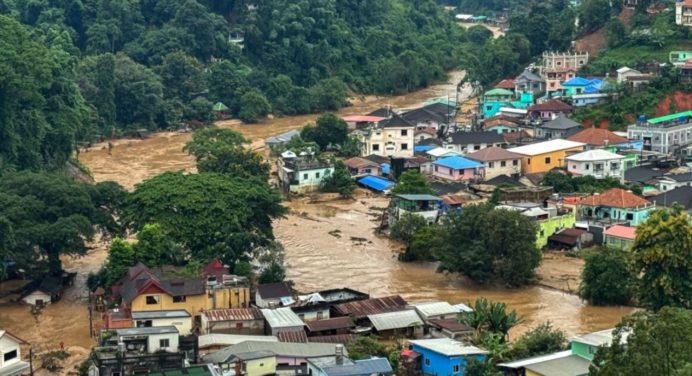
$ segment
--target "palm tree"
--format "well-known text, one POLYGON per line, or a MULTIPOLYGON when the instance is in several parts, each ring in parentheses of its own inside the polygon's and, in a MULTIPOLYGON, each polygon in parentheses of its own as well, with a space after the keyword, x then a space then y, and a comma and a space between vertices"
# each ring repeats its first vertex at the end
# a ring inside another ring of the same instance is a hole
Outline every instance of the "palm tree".
POLYGON ((503 341, 506 341, 509 330, 523 321, 523 318, 518 315, 515 310, 508 312, 506 304, 501 302, 493 302, 489 301, 485 298, 478 298, 475 302, 473 308, 473 312, 464 313, 459 317, 459 321, 475 330, 474 337, 474 342, 480 342, 483 332, 487 332, 500 335, 503 341))

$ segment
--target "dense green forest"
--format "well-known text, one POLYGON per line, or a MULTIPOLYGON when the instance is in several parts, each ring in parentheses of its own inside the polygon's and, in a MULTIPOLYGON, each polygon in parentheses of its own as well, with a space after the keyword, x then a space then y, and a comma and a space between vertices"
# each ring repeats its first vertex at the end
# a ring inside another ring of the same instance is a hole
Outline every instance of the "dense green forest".
POLYGON ((444 78, 446 71, 459 66, 461 55, 469 42, 465 32, 433 0, 387 0, 374 2, 359 0, 265 0, 261 1, 163 0, 0 0, 0 70, 2 78, 0 82, 0 171, 49 168, 63 165, 78 142, 120 135, 128 131, 143 128, 152 130, 211 120, 213 103, 221 102, 228 107, 229 114, 250 122, 257 121, 270 112, 280 116, 337 109, 346 104, 347 92, 392 94, 414 90, 444 78))

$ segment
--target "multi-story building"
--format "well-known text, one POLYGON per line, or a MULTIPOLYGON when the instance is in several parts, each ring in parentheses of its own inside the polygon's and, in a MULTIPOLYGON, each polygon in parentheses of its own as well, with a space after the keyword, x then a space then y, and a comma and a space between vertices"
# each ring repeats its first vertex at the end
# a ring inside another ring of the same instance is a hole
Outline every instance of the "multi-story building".
POLYGON ((388 157, 392 156, 399 157, 412 157, 414 153, 414 145, 415 141, 414 136, 416 125, 397 115, 395 115, 390 118, 382 121, 375 126, 359 130, 355 133, 362 145, 362 155, 367 156, 373 154, 388 157))
POLYGON ((623 182, 624 178, 624 156, 601 149, 594 149, 566 157, 567 165, 567 170, 571 173, 578 176, 592 176, 598 179, 610 177, 616 178, 623 182))
POLYGON ((284 152, 281 157, 277 161, 277 167, 279 182, 279 186, 284 193, 290 193, 299 194, 312 192, 319 189, 323 179, 333 173, 334 167, 328 162, 312 155, 305 155, 297 156, 291 152, 284 152))
POLYGON ((643 140, 643 150, 648 151, 652 151, 669 154, 673 154, 680 149, 688 145, 692 144, 692 111, 678 113, 647 120, 642 118, 636 123, 628 126, 627 130, 629 139, 643 140))
POLYGON ((689 27, 692 27, 692 0, 677 0, 675 7, 675 16, 676 24, 689 27))
POLYGON ((521 172, 521 161, 524 156, 520 154, 510 152, 505 149, 496 147, 490 147, 466 155, 467 158, 482 163, 484 166, 484 179, 489 180, 501 175, 512 176, 518 176, 521 172))
POLYGON ((511 152, 520 154, 524 156, 522 160, 522 171, 526 174, 543 172, 547 172, 554 168, 559 168, 563 167, 568 155, 579 153, 584 150, 584 143, 558 139, 536 143, 508 149, 511 152))
POLYGON ((589 57, 587 52, 582 53, 578 52, 563 52, 559 53, 551 52, 543 52, 543 62, 541 68, 541 76, 546 80, 546 92, 553 92, 563 90, 562 83, 575 77, 579 69, 583 66, 588 63, 589 57))

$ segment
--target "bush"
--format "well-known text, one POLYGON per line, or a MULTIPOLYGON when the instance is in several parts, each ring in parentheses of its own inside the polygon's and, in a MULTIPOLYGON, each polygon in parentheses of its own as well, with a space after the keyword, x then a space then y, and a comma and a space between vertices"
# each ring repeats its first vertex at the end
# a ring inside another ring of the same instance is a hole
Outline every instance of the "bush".
POLYGON ((615 249, 607 248, 603 248, 589 254, 585 258, 586 262, 582 274, 582 280, 579 290, 579 296, 595 304, 603 305, 612 304, 628 304, 631 300, 634 294, 634 289, 636 277, 630 265, 627 252, 615 249))

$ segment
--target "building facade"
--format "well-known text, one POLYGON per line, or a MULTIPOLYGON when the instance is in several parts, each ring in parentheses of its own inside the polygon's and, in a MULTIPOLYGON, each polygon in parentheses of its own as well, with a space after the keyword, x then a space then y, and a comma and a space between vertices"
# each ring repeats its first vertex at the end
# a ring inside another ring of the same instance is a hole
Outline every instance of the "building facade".
POLYGON ((584 150, 584 143, 557 139, 508 149, 511 152, 523 155, 525 158, 522 159, 522 171, 526 174, 530 173, 547 172, 554 168, 558 168, 563 167, 568 155, 580 152, 584 150))
POLYGON ((643 150, 648 151, 653 151, 668 154, 674 153, 681 148, 692 143, 692 110, 647 120, 643 119, 636 123, 628 126, 627 130, 629 139, 639 140, 643 141, 643 150))
POLYGON ((675 6, 675 18, 676 24, 688 27, 692 27, 692 0, 677 0, 675 6))
POLYGON ((567 165, 567 170, 574 175, 581 176, 592 176, 598 179, 610 177, 619 179, 620 181, 624 181, 624 171, 625 173, 624 162, 625 156, 614 153, 601 149, 594 149, 566 157, 567 165))

